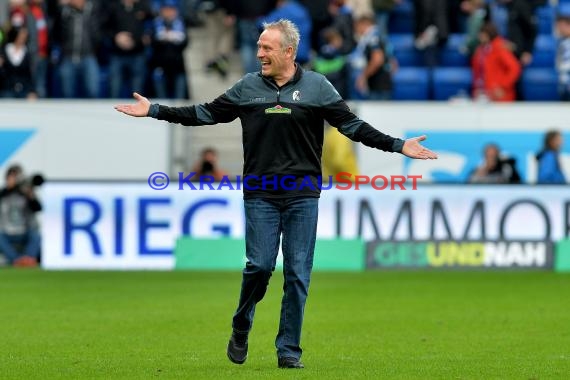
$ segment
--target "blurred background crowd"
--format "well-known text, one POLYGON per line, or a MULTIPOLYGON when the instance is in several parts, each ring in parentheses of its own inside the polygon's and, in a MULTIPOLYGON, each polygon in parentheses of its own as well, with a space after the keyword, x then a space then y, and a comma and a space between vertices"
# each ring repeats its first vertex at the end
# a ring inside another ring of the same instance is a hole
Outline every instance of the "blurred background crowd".
POLYGON ((206 71, 224 78, 239 65, 241 72, 257 71, 256 42, 263 22, 288 17, 300 27, 301 39, 297 61, 304 66, 325 74, 344 98, 360 100, 447 100, 451 98, 473 98, 488 101, 541 100, 568 100, 570 96, 570 0, 240 0, 0 0, 0 93, 5 98, 123 98, 135 91, 159 98, 191 99, 189 65, 203 65, 206 71), (211 42, 204 45, 201 62, 189 62, 185 51, 193 42, 193 30, 204 29, 211 42))

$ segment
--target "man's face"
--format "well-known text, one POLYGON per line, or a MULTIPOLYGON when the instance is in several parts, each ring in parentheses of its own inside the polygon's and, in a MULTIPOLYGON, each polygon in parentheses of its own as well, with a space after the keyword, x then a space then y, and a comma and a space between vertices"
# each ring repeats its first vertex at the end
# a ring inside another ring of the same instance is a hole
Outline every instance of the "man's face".
POLYGON ((478 37, 479 37, 479 41, 481 44, 485 44, 491 41, 488 34, 484 32, 479 32, 478 37))
POLYGON ((556 151, 560 150, 563 144, 563 140, 562 135, 558 134, 552 139, 552 149, 556 150, 556 151))
POLYGON ((496 147, 494 146, 487 146, 485 150, 485 159, 489 162, 494 163, 499 160, 498 159, 499 153, 496 147))
POLYGON ((293 50, 291 46, 283 50, 280 30, 268 29, 261 34, 258 41, 258 46, 257 57, 261 63, 261 69, 262 75, 270 77, 275 77, 283 74, 287 67, 293 59, 293 50))
POLYGON ((69 4, 73 7, 77 8, 78 9, 83 9, 85 5, 85 0, 70 0, 69 4))
POLYGON ((172 21, 176 19, 178 15, 178 10, 176 7, 168 6, 162 6, 160 10, 161 16, 167 21, 172 21))
POLYGON ((570 18, 561 19, 557 20, 556 25, 557 32, 562 38, 566 38, 570 37, 570 18))
POLYGON ((203 156, 203 161, 205 161, 209 162, 213 164, 216 163, 217 159, 217 157, 215 153, 213 152, 205 152, 203 156))
POLYGON ((6 187, 10 189, 15 187, 17 185, 18 179, 18 174, 14 173, 12 173, 6 177, 6 187))
POLYGON ((354 24, 354 32, 357 37, 361 37, 366 31, 366 27, 367 27, 366 23, 364 21, 360 20, 361 21, 356 21, 354 24))

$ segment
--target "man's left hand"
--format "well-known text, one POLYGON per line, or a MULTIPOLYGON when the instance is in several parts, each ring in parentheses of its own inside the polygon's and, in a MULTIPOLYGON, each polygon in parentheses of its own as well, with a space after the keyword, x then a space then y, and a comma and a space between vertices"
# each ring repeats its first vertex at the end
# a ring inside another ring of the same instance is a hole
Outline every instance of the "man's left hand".
POLYGON ((427 137, 424 135, 412 138, 406 140, 403 146, 402 150, 402 154, 408 157, 416 159, 437 159, 438 157, 436 153, 424 147, 420 143, 420 141, 424 141, 427 137))

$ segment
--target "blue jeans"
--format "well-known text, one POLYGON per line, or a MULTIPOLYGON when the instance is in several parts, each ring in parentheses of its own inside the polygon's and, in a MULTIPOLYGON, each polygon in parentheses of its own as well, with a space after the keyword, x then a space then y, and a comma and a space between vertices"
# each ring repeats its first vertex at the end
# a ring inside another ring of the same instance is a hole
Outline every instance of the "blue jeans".
POLYGON ((370 90, 368 94, 368 100, 384 101, 391 100, 392 98, 392 92, 388 90, 370 90))
POLYGON ((301 197, 286 199, 248 199, 244 200, 246 221, 246 252, 247 262, 244 270, 239 304, 233 319, 232 329, 242 332, 249 332, 252 326, 256 304, 264 298, 271 275, 275 268, 281 236, 283 240, 282 245, 285 283, 282 301, 279 329, 275 342, 278 357, 300 358, 302 352, 300 342, 305 303, 307 298, 312 268, 318 217, 318 198, 301 197))
POLYGON ((35 89, 36 93, 39 98, 45 98, 47 95, 47 76, 48 62, 47 58, 39 57, 36 63, 34 75, 35 85, 35 89))
POLYGON ((120 98, 122 85, 127 83, 127 93, 129 98, 133 92, 144 93, 145 72, 146 64, 146 58, 144 53, 139 54, 127 55, 120 55, 116 54, 111 57, 109 69, 110 81, 110 94, 111 98, 120 98))
POLYGON ((88 56, 76 62, 69 58, 64 58, 60 66, 60 70, 63 98, 71 98, 79 96, 76 92, 77 84, 81 81, 85 95, 89 98, 94 98, 98 97, 99 89, 99 68, 97 60, 94 56, 88 56))
POLYGON ((4 233, 0 233, 0 252, 4 253, 7 260, 10 265, 21 255, 16 249, 15 244, 25 245, 23 255, 35 258, 39 257, 41 242, 40 235, 37 230, 30 230, 27 234, 19 235, 9 235, 4 233))
POLYGON ((153 73, 153 80, 156 97, 160 99, 187 99, 187 78, 185 72, 177 73, 170 73, 166 72, 161 68, 156 68, 153 73))

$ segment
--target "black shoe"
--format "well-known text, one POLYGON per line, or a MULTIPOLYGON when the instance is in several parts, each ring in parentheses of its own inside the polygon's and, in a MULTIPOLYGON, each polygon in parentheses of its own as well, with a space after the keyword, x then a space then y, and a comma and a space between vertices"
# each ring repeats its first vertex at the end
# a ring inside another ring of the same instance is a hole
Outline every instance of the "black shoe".
POLYGON ((278 367, 281 368, 289 368, 300 369, 304 368, 304 367, 303 363, 299 360, 294 358, 288 357, 282 357, 278 358, 278 367))
POLYGON ((224 58, 222 57, 215 61, 214 68, 214 70, 218 72, 222 79, 226 79, 228 74, 228 70, 229 62, 224 58))
POLYGON ((236 364, 242 364, 246 361, 247 357, 248 347, 248 337, 247 333, 238 333, 234 331, 229 341, 227 349, 227 355, 230 361, 236 364))

